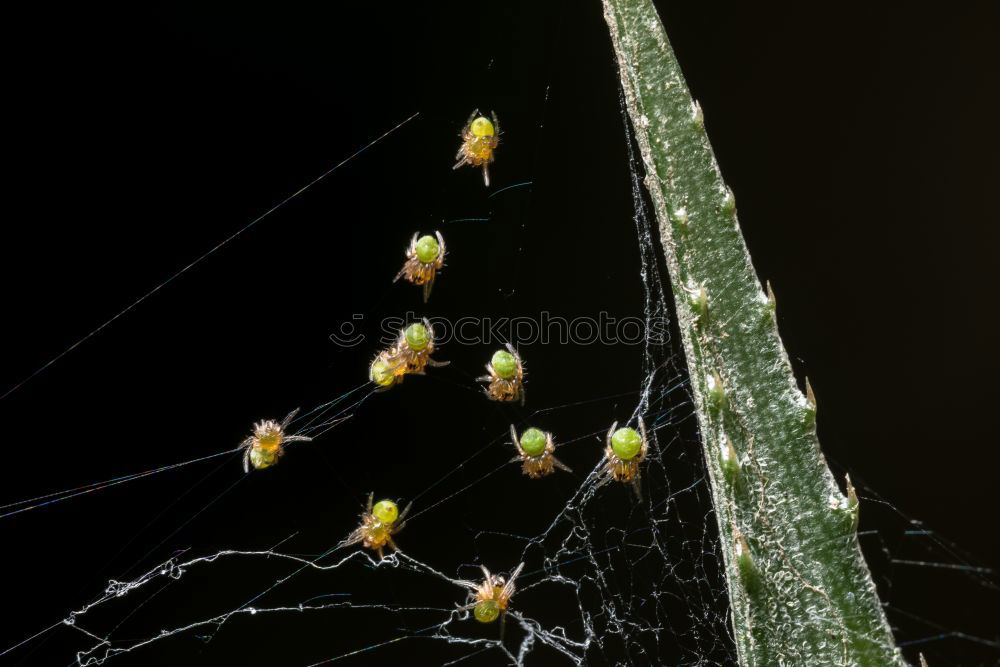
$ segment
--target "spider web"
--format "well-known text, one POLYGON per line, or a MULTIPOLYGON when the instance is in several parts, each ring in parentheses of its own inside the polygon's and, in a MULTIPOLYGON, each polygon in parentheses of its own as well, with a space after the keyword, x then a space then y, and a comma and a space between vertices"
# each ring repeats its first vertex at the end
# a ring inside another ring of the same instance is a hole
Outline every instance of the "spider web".
MULTIPOLYGON (((263 619, 285 614, 360 613, 379 618, 377 627, 396 627, 405 619, 405 633, 308 664, 322 664, 387 648, 409 639, 435 639, 457 654, 453 661, 474 657, 480 665, 487 651, 504 656, 502 663, 522 664, 544 652, 573 664, 613 663, 625 656, 651 663, 726 664, 732 655, 725 614, 725 583, 721 580, 709 501, 684 378, 669 338, 648 339, 633 352, 638 390, 530 411, 521 427, 555 413, 564 418, 595 408, 618 405, 622 423, 644 417, 652 441, 643 467, 641 501, 634 497, 630 486, 617 483, 602 484, 604 429, 558 440, 560 457, 586 446, 598 462, 563 494, 551 497, 561 509, 544 518, 544 527, 533 535, 481 528, 470 532, 473 551, 446 567, 421 561, 406 542, 462 501, 491 484, 523 484, 517 464, 509 463, 512 448, 505 429, 411 499, 415 507, 399 539, 404 550, 379 561, 363 549, 338 543, 307 555, 286 550, 297 535, 266 549, 223 549, 207 555, 178 554, 129 579, 110 581, 102 595, 70 613, 62 622, 93 643, 75 655, 79 665, 93 665, 151 650, 152 645, 192 636, 209 643, 245 618, 263 619), (460 579, 476 579, 480 563, 506 573, 525 562, 501 642, 493 626, 485 632, 456 606, 467 599, 460 579), (218 588, 233 561, 254 562, 255 582, 270 582, 245 594, 242 602, 203 617, 189 618, 150 631, 148 626, 190 588, 218 588), (407 591, 395 590, 389 599, 347 591, 318 595, 305 582, 367 581, 366 577, 407 577, 407 591)), ((668 323, 666 298, 634 157, 630 156, 635 228, 639 240, 644 316, 649 331, 657 320, 668 323)), ((375 394, 367 383, 295 418, 290 431, 318 438, 352 414, 359 416, 375 394)), ((400 389, 413 390, 411 379, 400 389)))
MULTIPOLYGON (((77 665, 149 661, 151 656, 210 662, 236 645, 255 645, 262 663, 314 665, 335 663, 380 664, 417 657, 418 664, 638 664, 731 665, 735 659, 717 536, 683 365, 672 333, 625 350, 627 389, 607 394, 596 380, 570 401, 537 408, 535 388, 552 376, 542 347, 525 356, 529 370, 529 410, 517 412, 486 404, 472 385, 474 364, 460 364, 436 377, 408 379, 390 395, 375 395, 365 383, 297 416, 291 430, 317 439, 336 436, 343 418, 362 424, 376 401, 425 401, 431 391, 448 391, 475 402, 493 418, 467 449, 451 451, 435 475, 418 481, 406 527, 397 539, 402 549, 380 561, 359 547, 340 544, 354 526, 351 512, 334 511, 327 524, 307 526, 271 541, 247 535, 251 547, 183 549, 135 573, 150 554, 179 543, 175 536, 192 520, 205 520, 216 504, 252 486, 242 500, 251 510, 267 502, 265 481, 237 476, 158 543, 142 560, 48 629, 67 628, 84 646, 74 654, 77 665), (634 422, 643 416, 651 438, 639 499, 626 484, 600 484, 602 442, 610 421, 634 422), (497 625, 482 626, 458 608, 468 593, 460 580, 478 580, 480 564, 502 575, 525 562, 501 640, 497 625), (520 429, 535 424, 556 432, 557 454, 578 472, 535 482, 521 477, 506 432, 510 420, 520 429), (513 516, 495 508, 508 503, 519 510, 513 516)), ((887 608, 902 647, 925 651, 956 637, 1000 653, 997 642, 934 623, 892 603, 897 568, 917 568, 923 580, 945 573, 958 575, 980 593, 996 595, 991 573, 931 530, 921 527, 855 478, 866 510, 860 538, 887 599, 887 608)), ((631 282, 648 332, 669 321, 671 303, 656 234, 641 184, 642 177, 629 136, 627 160, 634 232, 628 232, 639 259, 638 280, 631 282)), ((524 182, 498 186, 489 199, 510 200, 485 217, 452 216, 448 226, 459 238, 465 232, 459 223, 509 224, 518 263, 538 252, 526 239, 520 206, 530 206, 534 192, 524 182)), ((240 452, 224 451, 74 490, 79 495, 217 457, 235 473, 240 452)), ((295 456, 319 443, 295 445, 280 474, 295 474, 295 456)), ((499 284, 504 294, 518 297, 517 271, 499 284)), ((440 291, 462 268, 457 258, 436 289, 440 291)), ((538 121, 543 125, 550 93, 546 88, 538 121)), ((269 519, 263 534, 286 530, 269 519)), ((626 133, 628 127, 623 108, 618 110, 626 133)))

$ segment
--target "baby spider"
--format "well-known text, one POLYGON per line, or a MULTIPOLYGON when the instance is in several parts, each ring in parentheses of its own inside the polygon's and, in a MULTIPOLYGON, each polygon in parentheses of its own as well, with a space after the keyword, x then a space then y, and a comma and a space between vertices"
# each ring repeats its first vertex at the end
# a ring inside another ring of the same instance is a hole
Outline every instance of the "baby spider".
POLYGON ((481 584, 466 580, 461 580, 456 583, 470 589, 469 597, 473 600, 468 604, 459 607, 460 612, 471 609, 476 620, 482 623, 490 623, 501 617, 501 639, 503 634, 504 620, 509 602, 515 590, 514 582, 524 566, 523 562, 518 565, 507 581, 501 576, 492 575, 484 565, 482 568, 485 578, 481 584))
POLYGON ((439 232, 435 232, 436 239, 428 234, 418 238, 419 233, 415 233, 406 252, 407 260, 393 282, 397 281, 402 277, 414 284, 423 286, 423 302, 427 302, 433 286, 437 272, 443 267, 446 250, 444 239, 439 232))
POLYGON ((466 164, 483 167, 483 176, 486 187, 490 185, 488 166, 494 159, 494 152, 499 143, 499 124, 495 113, 491 113, 492 117, 492 122, 484 116, 480 115, 477 108, 470 116, 460 135, 462 139, 462 143, 456 155, 457 163, 452 169, 456 169, 466 164))
POLYGON ((641 498, 639 486, 640 471, 639 467, 645 458, 648 450, 648 439, 643 420, 640 416, 638 420, 639 432, 629 427, 625 427, 616 430, 617 422, 612 425, 607 434, 606 441, 606 459, 604 471, 605 482, 609 479, 624 482, 630 482, 637 495, 641 498))
POLYGON ((369 379, 378 387, 374 390, 378 392, 386 391, 402 381, 406 371, 406 364, 396 358, 396 349, 394 347, 380 352, 373 361, 369 370, 369 379))
POLYGON ((568 472, 573 471, 556 458, 553 454, 555 447, 552 434, 533 427, 526 429, 519 440, 514 425, 511 425, 511 435, 512 441, 519 454, 510 462, 523 461, 522 472, 534 480, 553 473, 555 466, 568 472))
POLYGON ((405 525, 404 518, 409 511, 412 503, 408 504, 400 514, 396 503, 390 500, 382 500, 373 505, 373 493, 370 493, 367 503, 366 510, 361 517, 361 525, 347 537, 341 546, 347 546, 360 543, 365 547, 376 551, 381 561, 383 557, 383 549, 387 545, 395 551, 400 550, 391 537, 402 530, 405 525))
POLYGON ((430 323, 425 317, 421 323, 415 323, 410 325, 400 333, 399 338, 386 359, 389 365, 397 368, 393 372, 397 375, 408 373, 423 375, 425 366, 440 367, 447 366, 450 362, 442 362, 431 359, 435 346, 430 323))
POLYGON ((251 464, 255 469, 262 469, 274 465, 284 452, 283 446, 289 442, 302 441, 311 441, 311 437, 286 434, 285 430, 299 410, 298 408, 288 414, 281 423, 271 420, 263 420, 255 424, 253 428, 253 434, 249 436, 239 445, 244 450, 243 465, 245 472, 249 472, 251 464))
POLYGON ((520 400, 523 407, 526 397, 524 386, 524 373, 523 362, 513 347, 508 342, 506 346, 507 350, 499 350, 495 352, 490 362, 486 365, 489 375, 479 377, 476 381, 488 381, 490 386, 484 387, 484 391, 491 400, 502 401, 509 401, 520 400))

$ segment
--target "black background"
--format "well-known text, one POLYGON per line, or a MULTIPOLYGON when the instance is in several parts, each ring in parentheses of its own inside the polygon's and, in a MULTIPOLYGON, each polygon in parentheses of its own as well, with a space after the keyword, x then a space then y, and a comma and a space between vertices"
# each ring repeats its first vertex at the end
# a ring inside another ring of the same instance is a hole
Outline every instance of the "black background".
MULTIPOLYGON (((364 313, 369 337, 380 317, 411 312, 439 315, 641 315, 642 294, 616 68, 598 2, 442 3, 248 6, 155 5, 120 8, 34 6, 9 13, 6 76, 4 261, 0 267, 7 321, 0 385, 11 386, 275 203, 416 111, 417 118, 176 280, 0 402, 5 428, 3 503, 213 453, 239 442, 254 420, 318 405, 363 383, 374 342, 344 351, 327 338, 355 313, 364 313), (459 127, 473 107, 497 110, 504 133, 489 192, 474 169, 450 171, 459 127), (415 287, 390 284, 411 232, 439 228, 452 252, 426 312, 415 287), (488 199, 489 193, 527 180, 534 183, 488 199), (490 223, 443 221, 488 216, 490 223)), ((782 335, 799 374, 809 376, 820 402, 820 438, 837 474, 848 470, 862 489, 864 545, 909 658, 922 648, 935 665, 998 665, 998 651, 973 638, 997 638, 997 590, 960 571, 890 562, 916 560, 999 568, 995 482, 1000 463, 995 432, 997 199, 998 11, 987 1, 932 11, 862 4, 661 3, 660 12, 705 120, 760 276, 774 286, 782 335), (958 549, 952 554, 907 531, 925 528, 958 549), (923 523, 912 526, 881 500, 923 523)), ((452 346, 440 352, 453 366, 368 400, 350 421, 311 445, 294 448, 276 469, 242 480, 238 460, 219 459, 3 519, 4 650, 96 597, 110 578, 132 577, 182 548, 195 556, 225 548, 264 549, 296 533, 287 550, 318 554, 349 531, 367 491, 411 499, 477 449, 540 408, 590 401, 548 413, 547 429, 586 435, 632 413, 641 376, 640 348, 525 345, 531 389, 527 411, 487 404, 471 384, 492 348, 452 346)), ((563 476, 529 488, 512 467, 444 502, 399 536, 402 548, 451 575, 474 576, 464 563, 506 563, 520 552, 516 539, 488 554, 479 530, 536 535, 579 481, 563 476)), ((189 634, 118 659, 131 664, 307 664, 398 636, 411 620, 357 611, 232 620, 208 644, 189 634)), ((172 626, 234 608, 286 571, 241 562, 197 576, 195 589, 148 602, 145 630, 172 626)), ((290 600, 364 586, 370 599, 389 600, 427 584, 395 572, 362 573, 354 566, 349 576, 303 577, 286 594, 290 600)), ((59 627, 2 659, 25 664, 68 664, 89 639, 59 627)), ((343 660, 344 664, 435 663, 464 655, 419 638, 343 660)), ((500 444, 425 497, 440 501, 489 472, 511 453, 500 444)), ((587 472, 600 454, 597 437, 566 447, 565 462, 587 472)), ((106 631, 147 597, 142 594, 97 624, 106 631)))

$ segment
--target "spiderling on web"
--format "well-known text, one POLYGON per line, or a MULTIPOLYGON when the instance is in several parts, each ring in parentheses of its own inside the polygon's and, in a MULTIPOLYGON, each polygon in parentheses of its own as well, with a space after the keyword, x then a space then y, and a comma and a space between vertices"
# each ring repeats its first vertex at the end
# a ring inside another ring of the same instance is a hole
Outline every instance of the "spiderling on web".
POLYGON ((513 424, 510 428, 512 442, 519 453, 511 462, 522 461, 522 470, 524 474, 533 479, 541 478, 552 473, 556 467, 568 472, 573 472, 570 468, 557 459, 553 454, 556 448, 552 434, 533 427, 526 429, 519 438, 513 424))
POLYGON ((279 423, 273 420, 263 420, 254 425, 252 434, 243 441, 240 446, 244 451, 243 466, 245 472, 249 472, 251 465, 256 469, 263 469, 274 465, 284 453, 284 446, 289 443, 297 441, 309 441, 313 439, 307 436, 287 434, 286 429, 300 409, 297 408, 291 412, 279 423))
POLYGON ((436 237, 428 235, 420 237, 418 232, 413 235, 405 254, 407 258, 402 268, 396 276, 394 282, 402 278, 415 285, 423 286, 423 301, 427 303, 437 275, 444 265, 446 250, 445 242, 440 232, 435 232, 436 237))
POLYGON ((524 365, 522 359, 510 343, 506 343, 506 350, 499 350, 495 352, 490 361, 486 366, 489 375, 479 377, 477 381, 484 381, 490 383, 483 390, 491 400, 500 401, 515 401, 520 400, 522 407, 525 403, 526 395, 524 388, 524 365))
POLYGON ((392 537, 405 527, 405 518, 413 503, 409 503, 400 514, 395 502, 388 500, 382 500, 373 505, 373 491, 368 498, 365 512, 362 513, 361 524, 340 546, 345 546, 360 543, 365 547, 376 551, 381 561, 383 557, 383 550, 387 545, 394 551, 400 551, 392 537))
POLYGON ((488 164, 493 162, 495 150, 499 144, 500 129, 496 114, 492 113, 492 122, 484 116, 480 116, 477 108, 470 116, 460 134, 462 142, 456 155, 457 162, 453 168, 457 169, 463 165, 482 166, 484 182, 487 188, 490 184, 488 164))
POLYGON ((481 566, 485 578, 481 583, 465 580, 456 582, 470 589, 469 597, 473 600, 464 606, 460 606, 459 610, 473 610, 473 615, 478 622, 485 623, 491 623, 499 617, 501 621, 500 631, 502 639, 504 628, 504 623, 509 603, 515 591, 514 583, 524 566, 522 561, 510 576, 508 580, 501 576, 491 574, 485 566, 481 566))
POLYGON ((606 436, 605 461, 601 485, 612 479, 616 481, 631 483, 636 494, 641 501, 641 493, 639 484, 640 476, 640 466, 645 459, 648 451, 648 439, 643 418, 638 417, 639 433, 629 427, 624 427, 616 430, 618 422, 613 423, 606 436))
POLYGON ((419 323, 414 323, 400 331, 396 341, 392 346, 378 353, 369 368, 369 378, 377 387, 376 391, 385 391, 402 382, 406 374, 425 375, 425 366, 438 367, 446 366, 451 362, 433 360, 431 356, 436 348, 432 327, 426 318, 419 323))

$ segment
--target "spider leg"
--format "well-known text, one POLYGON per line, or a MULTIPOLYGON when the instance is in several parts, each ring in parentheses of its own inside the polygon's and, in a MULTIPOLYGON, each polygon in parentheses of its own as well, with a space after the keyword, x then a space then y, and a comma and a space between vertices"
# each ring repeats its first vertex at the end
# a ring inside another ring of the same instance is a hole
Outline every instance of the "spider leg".
POLYGON ((387 535, 386 537, 387 543, 392 549, 392 550, 396 552, 400 551, 400 550, 393 540, 392 537, 387 535))
POLYGON ((490 375, 485 375, 477 378, 476 379, 477 382, 484 381, 492 381, 492 376, 490 375))
POLYGON ((612 445, 611 440, 617 426, 618 421, 615 421, 610 428, 607 434, 606 440, 606 444, 609 449, 612 445))
MULTIPOLYGON (((479 589, 479 584, 468 580, 455 580, 454 583, 460 586, 470 589, 467 593, 469 597, 466 599, 471 599, 479 589)), ((474 606, 475 602, 467 606, 468 609, 474 606)))
POLYGON ((456 158, 461 157, 462 158, 453 166, 453 170, 457 169, 462 166, 469 162, 467 157, 462 157, 463 152, 461 148, 456 158))
POLYGON ((598 474, 598 480, 596 484, 596 488, 600 488, 602 486, 615 479, 614 472, 614 466, 612 462, 613 453, 609 446, 605 453, 606 461, 602 470, 598 474))
POLYGON ((340 548, 353 545, 358 543, 362 541, 363 537, 360 530, 355 530, 350 534, 339 544, 337 548, 340 548))
POLYGON ((477 107, 470 115, 467 120, 466 125, 470 125, 475 118, 479 115, 479 111, 477 107))
POLYGON ((522 407, 526 406, 525 405, 526 399, 526 392, 522 385, 519 391, 520 395, 520 402, 522 407))
MULTIPOLYGON (((406 362, 399 358, 399 353, 395 352, 396 356, 394 357, 390 354, 389 358, 392 362, 392 366, 389 366, 389 370, 395 373, 401 368, 406 365, 406 362)), ((405 370, 404 373, 399 373, 399 375, 405 374, 405 370)))
POLYGON ((649 442, 644 422, 641 416, 638 418, 638 422, 642 439, 642 447, 640 451, 640 461, 645 459, 648 451, 648 444, 649 442))
POLYGON ((439 253, 439 257, 443 259, 443 258, 446 253, 446 248, 444 239, 439 231, 435 231, 435 235, 438 241, 440 254, 439 253))
POLYGON ((524 452, 520 445, 515 427, 513 424, 510 425, 510 431, 512 442, 519 453, 519 454, 523 456, 524 452))
POLYGON ((284 437, 284 443, 297 442, 304 442, 311 441, 314 439, 310 436, 294 435, 284 437))
POLYGON ((488 162, 483 162, 483 171, 484 183, 486 187, 490 187, 490 180, 489 175, 488 162))
POLYGON ((366 509, 367 513, 371 513, 372 512, 373 504, 373 498, 374 492, 372 491, 369 495, 367 502, 366 509))
POLYGON ((521 455, 519 455, 514 457, 508 462, 511 463, 516 462, 520 462, 524 460, 524 457, 521 455))
POLYGON ((505 609, 500 615, 500 623, 499 638, 500 642, 503 642, 506 622, 506 617, 507 613, 505 609))
POLYGON ((402 277, 406 274, 409 262, 408 260, 407 262, 403 267, 398 273, 393 280, 393 282, 396 282, 402 277))
MULTIPOLYGON (((399 521, 403 521, 412 507, 412 500, 404 509, 397 519, 399 521)), ((397 530, 397 531, 402 529, 402 522, 397 530)))
POLYGON ((433 367, 444 367, 450 365, 451 361, 440 361, 432 359, 428 359, 427 364, 433 367))
POLYGON ((248 446, 245 450, 243 458, 243 466, 245 473, 250 473, 250 447, 248 446))
POLYGON ((495 131, 495 135, 499 138, 500 132, 499 122, 495 111, 491 111, 491 114, 495 131))
POLYGON ((423 299, 424 303, 427 303, 433 287, 435 279, 435 275, 433 274, 428 282, 424 284, 423 289, 423 299))
POLYGON ((567 466, 560 461, 555 457, 550 455, 552 461, 555 466, 567 472, 572 473, 572 469, 567 466))
POLYGON ((514 582, 524 568, 524 562, 521 562, 510 576, 503 589, 502 594, 509 598, 514 592, 514 582))
POLYGON ((288 414, 280 424, 280 428, 283 430, 288 426, 300 410, 300 408, 296 408, 288 414))
POLYGON ((381 546, 375 548, 376 551, 378 555, 380 561, 384 559, 383 547, 381 546))
POLYGON ((642 501, 642 496, 641 492, 640 481, 638 473, 634 476, 632 480, 631 485, 637 497, 640 502, 642 501))

